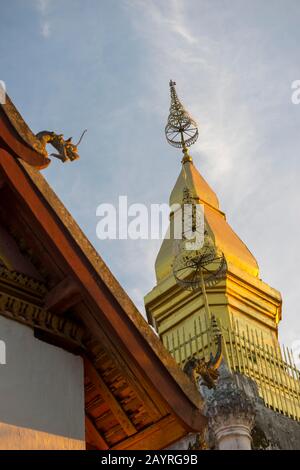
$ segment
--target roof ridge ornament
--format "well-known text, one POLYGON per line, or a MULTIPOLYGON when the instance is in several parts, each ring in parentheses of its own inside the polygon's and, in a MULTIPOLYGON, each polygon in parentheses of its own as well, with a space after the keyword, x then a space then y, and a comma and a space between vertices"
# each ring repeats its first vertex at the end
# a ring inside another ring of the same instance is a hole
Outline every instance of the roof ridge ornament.
POLYGON ((183 162, 192 160, 188 152, 188 147, 195 143, 199 134, 197 124, 193 118, 189 114, 180 101, 177 95, 175 87, 176 82, 170 80, 169 84, 171 97, 170 111, 165 131, 166 138, 169 144, 175 147, 182 149, 184 155, 183 162))
POLYGON ((51 131, 42 131, 36 134, 36 138, 40 141, 43 147, 45 154, 47 154, 46 145, 50 144, 56 149, 57 153, 51 153, 50 156, 57 158, 63 162, 77 160, 79 157, 78 151, 78 147, 84 135, 88 131, 85 129, 82 133, 80 139, 76 144, 72 143, 72 137, 65 140, 63 134, 57 134, 51 131))

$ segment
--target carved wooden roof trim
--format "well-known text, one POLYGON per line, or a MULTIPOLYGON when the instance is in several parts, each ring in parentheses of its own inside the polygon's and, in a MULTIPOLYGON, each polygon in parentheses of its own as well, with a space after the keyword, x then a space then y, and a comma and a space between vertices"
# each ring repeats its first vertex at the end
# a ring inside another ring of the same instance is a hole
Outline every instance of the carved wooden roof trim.
POLYGON ((1 138, 5 146, 11 150, 16 157, 25 161, 32 166, 41 169, 47 167, 51 160, 47 158, 47 154, 40 141, 34 134, 24 120, 10 99, 8 95, 6 95, 6 100, 5 104, 0 104, 0 146, 1 144, 1 138))

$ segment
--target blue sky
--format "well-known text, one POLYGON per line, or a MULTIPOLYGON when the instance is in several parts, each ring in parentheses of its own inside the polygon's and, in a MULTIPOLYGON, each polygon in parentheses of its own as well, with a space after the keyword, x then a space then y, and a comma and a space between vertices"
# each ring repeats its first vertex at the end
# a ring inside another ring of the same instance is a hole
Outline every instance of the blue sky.
POLYGON ((300 78, 299 59, 300 37, 300 4, 297 0, 110 0, 12 0, 0 3, 0 79, 6 82, 8 93, 34 132, 48 129, 77 138, 85 127, 88 131, 80 148, 81 159, 75 163, 63 165, 55 160, 43 173, 123 286, 142 311, 143 295, 154 286, 154 262, 160 241, 99 241, 96 237, 96 207, 103 202, 116 203, 119 195, 128 195, 129 202, 154 203, 166 202, 180 170, 180 153, 166 144, 163 132, 169 109, 169 78, 176 79, 178 94, 199 124, 200 136, 192 152, 197 167, 217 193, 229 222, 259 261, 262 279, 282 292, 284 303, 280 337, 287 345, 300 338, 299 306, 300 302, 299 275, 300 258, 299 181, 300 106, 291 103, 291 83, 300 78))

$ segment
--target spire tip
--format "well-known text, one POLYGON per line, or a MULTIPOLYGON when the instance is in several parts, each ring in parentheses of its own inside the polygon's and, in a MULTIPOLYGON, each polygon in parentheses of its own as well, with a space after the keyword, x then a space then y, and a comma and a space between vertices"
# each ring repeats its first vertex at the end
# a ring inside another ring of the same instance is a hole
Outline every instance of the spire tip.
POLYGON ((178 98, 175 87, 176 83, 175 81, 169 80, 171 99, 170 111, 167 124, 165 128, 165 132, 166 138, 169 144, 178 148, 182 148, 184 155, 187 155, 187 148, 197 141, 198 135, 198 128, 196 123, 186 110, 178 98))

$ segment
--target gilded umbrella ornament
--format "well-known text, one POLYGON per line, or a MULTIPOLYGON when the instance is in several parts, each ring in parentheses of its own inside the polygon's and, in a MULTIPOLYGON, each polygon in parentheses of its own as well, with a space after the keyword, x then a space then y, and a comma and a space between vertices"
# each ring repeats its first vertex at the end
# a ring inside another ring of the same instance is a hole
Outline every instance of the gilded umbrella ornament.
POLYGON ((176 83, 170 79, 170 88, 171 100, 170 111, 167 124, 165 128, 165 133, 168 143, 173 146, 185 150, 190 146, 195 143, 198 137, 198 131, 197 124, 189 114, 180 101, 177 95, 175 87, 176 83))

